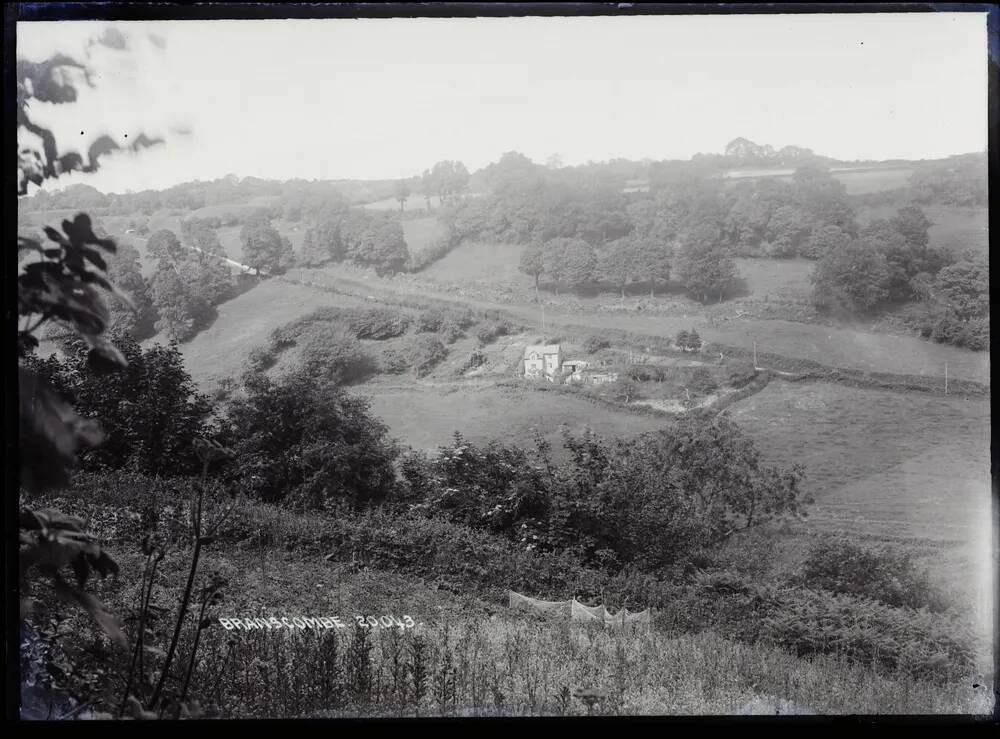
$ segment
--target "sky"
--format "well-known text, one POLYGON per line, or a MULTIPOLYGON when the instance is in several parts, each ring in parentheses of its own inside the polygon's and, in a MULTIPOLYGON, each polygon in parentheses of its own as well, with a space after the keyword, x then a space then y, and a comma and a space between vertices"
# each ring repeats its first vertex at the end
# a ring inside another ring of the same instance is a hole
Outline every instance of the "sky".
POLYGON ((985 13, 513 18, 18 23, 17 57, 39 61, 58 51, 84 59, 93 69, 94 88, 82 84, 76 105, 33 104, 30 115, 53 130, 60 145, 87 144, 103 132, 125 145, 142 132, 165 139, 163 146, 109 158, 97 174, 64 176, 47 188, 85 181, 106 192, 160 188, 195 179, 212 180, 229 174, 279 179, 379 179, 409 177, 444 159, 460 159, 472 172, 514 149, 541 163, 555 153, 568 165, 612 159, 686 159, 698 152, 721 152, 730 140, 743 136, 761 144, 802 146, 838 159, 935 158, 987 148, 987 58, 985 13), (94 42, 112 25, 129 41, 124 51, 94 42))

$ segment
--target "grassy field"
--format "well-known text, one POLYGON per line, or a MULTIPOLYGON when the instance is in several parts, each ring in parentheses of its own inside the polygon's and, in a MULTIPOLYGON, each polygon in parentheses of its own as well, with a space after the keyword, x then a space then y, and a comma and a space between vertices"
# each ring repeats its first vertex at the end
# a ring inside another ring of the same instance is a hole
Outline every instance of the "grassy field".
MULTIPOLYGON (((404 211, 426 211, 427 206, 427 202, 422 194, 418 193, 411 193, 404 204, 404 211)), ((380 210, 394 210, 398 211, 400 207, 399 201, 393 197, 384 199, 365 204, 361 206, 367 209, 380 210)), ((439 196, 431 196, 430 200, 432 209, 437 209, 441 205, 439 196)))
MULTIPOLYGON (((208 387, 217 378, 240 375, 251 350, 266 342, 271 331, 320 307, 333 305, 340 307, 364 305, 364 300, 331 294, 312 288, 284 283, 274 280, 266 280, 249 291, 219 306, 219 314, 216 321, 192 340, 182 345, 185 364, 193 379, 204 387, 208 387)), ((161 341, 160 337, 154 337, 146 343, 161 341)))
POLYGON ((808 302, 812 292, 811 274, 815 266, 814 261, 804 259, 778 260, 758 258, 740 258, 735 260, 739 273, 745 281, 749 293, 746 300, 790 300, 798 302, 808 302))
POLYGON ((451 443, 453 432, 460 431, 465 438, 477 443, 497 439, 526 446, 532 446, 532 428, 557 446, 561 436, 560 427, 564 424, 576 435, 588 425, 599 434, 611 437, 627 436, 657 429, 665 425, 661 418, 614 410, 575 396, 534 390, 529 387, 498 387, 489 382, 452 383, 443 385, 421 384, 404 385, 380 381, 359 386, 352 391, 370 399, 372 412, 389 426, 391 434, 404 443, 418 449, 429 451, 451 443))
POLYGON ((513 283, 525 286, 533 285, 533 279, 519 272, 518 265, 525 246, 501 244, 486 242, 469 242, 461 245, 420 273, 420 277, 440 282, 460 282, 470 284, 482 282, 497 284, 513 283))
MULTIPOLYGON (((913 167, 885 167, 850 169, 831 169, 831 174, 843 183, 849 195, 864 194, 896 189, 907 186, 913 171, 913 167)), ((793 167, 783 169, 755 169, 737 170, 727 173, 728 180, 734 184, 748 179, 769 178, 791 181, 794 171, 793 167)))
MULTIPOLYGON (((930 246, 949 249, 956 253, 960 253, 966 250, 987 251, 989 247, 988 234, 989 217, 987 208, 974 208, 937 205, 921 206, 932 225, 929 230, 930 246)), ((894 217, 898 206, 861 207, 858 211, 858 219, 861 224, 866 224, 874 220, 883 218, 888 219, 894 217)))
POLYGON ((430 244, 445 236, 447 232, 441 225, 436 217, 431 216, 423 218, 402 220, 401 224, 408 249, 411 254, 419 253, 430 244))
POLYGON ((970 597, 980 615, 989 613, 990 511, 990 401, 971 401, 857 389, 822 383, 791 383, 775 380, 759 393, 730 406, 728 413, 753 437, 765 458, 784 465, 803 463, 807 472, 806 488, 815 498, 807 531, 829 534, 842 534, 878 542, 898 542, 930 545, 933 556, 928 562, 940 580, 970 597))

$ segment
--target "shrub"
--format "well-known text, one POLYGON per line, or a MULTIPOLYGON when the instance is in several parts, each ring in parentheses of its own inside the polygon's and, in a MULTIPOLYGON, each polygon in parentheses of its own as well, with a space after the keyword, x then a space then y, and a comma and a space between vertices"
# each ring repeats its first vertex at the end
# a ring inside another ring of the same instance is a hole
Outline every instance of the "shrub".
POLYGON ((313 327, 305 336, 300 365, 303 370, 312 376, 329 380, 338 384, 346 384, 362 381, 376 372, 378 368, 374 360, 351 335, 344 333, 335 326, 321 324, 313 327))
POLYGON ((444 311, 437 308, 420 314, 415 321, 415 332, 420 333, 438 333, 445 343, 450 344, 464 336, 463 324, 471 325, 475 318, 470 315, 457 311, 444 311))
POLYGON ((395 486, 394 460, 398 451, 388 439, 386 427, 369 415, 367 403, 363 398, 347 395, 337 387, 306 372, 293 374, 276 382, 262 375, 247 377, 246 395, 230 402, 222 430, 223 439, 236 453, 236 459, 222 471, 229 483, 253 497, 268 501, 284 500, 302 508, 325 508, 346 504, 358 509, 385 499, 395 486))
POLYGON ((509 321, 503 320, 489 323, 481 327, 477 332, 476 336, 480 343, 485 345, 495 341, 498 337, 509 335, 514 327, 509 321))
POLYGON ((692 391, 702 394, 706 394, 716 390, 718 386, 716 381, 712 376, 708 369, 702 367, 695 369, 687 386, 692 391))
POLYGON ((405 333, 409 326, 410 320, 408 316, 399 312, 380 308, 358 309, 344 312, 340 318, 349 328, 355 337, 359 339, 366 339, 383 340, 396 337, 405 333))
POLYGON ((611 347, 611 342, 607 339, 598 335, 589 335, 582 345, 585 352, 592 354, 611 347))
POLYGON ((830 539, 817 542, 810 549, 800 577, 800 584, 833 592, 870 598, 894 607, 925 608, 938 612, 948 609, 948 603, 943 594, 932 585, 928 571, 918 571, 909 554, 884 549, 874 550, 865 548, 846 541, 830 539))
POLYGON ((757 371, 753 364, 752 360, 740 359, 730 363, 727 368, 727 381, 730 386, 736 388, 740 388, 750 383, 757 376, 757 371))
POLYGON ((438 336, 425 335, 411 337, 401 346, 387 348, 382 355, 380 365, 383 371, 393 374, 400 374, 412 368, 418 377, 423 377, 430 373, 436 366, 448 356, 448 351, 438 336))

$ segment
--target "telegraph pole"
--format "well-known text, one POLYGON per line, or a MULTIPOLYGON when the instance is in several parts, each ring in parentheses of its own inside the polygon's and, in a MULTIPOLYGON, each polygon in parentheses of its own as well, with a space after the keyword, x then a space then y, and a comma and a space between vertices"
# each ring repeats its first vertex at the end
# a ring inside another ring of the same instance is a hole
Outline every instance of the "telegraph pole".
POLYGON ((946 361, 945 364, 945 394, 948 395, 948 365, 946 361))
POLYGON ((757 344, 755 340, 753 343, 753 361, 755 369, 756 369, 758 365, 757 348, 757 344))

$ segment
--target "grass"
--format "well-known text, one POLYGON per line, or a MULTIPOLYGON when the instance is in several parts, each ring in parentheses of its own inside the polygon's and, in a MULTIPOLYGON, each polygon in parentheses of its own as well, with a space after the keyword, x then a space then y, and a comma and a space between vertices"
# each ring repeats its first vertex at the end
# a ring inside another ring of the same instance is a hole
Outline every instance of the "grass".
MULTIPOLYGON (((426 211, 427 203, 423 195, 419 193, 411 193, 404 204, 404 210, 408 212, 417 211, 426 211)), ((380 210, 399 210, 399 201, 394 198, 387 198, 367 203, 362 206, 367 209, 380 210)), ((435 209, 440 207, 440 198, 437 196, 431 196, 431 207, 435 209)))
POLYGON ((855 539, 911 544, 933 558, 928 561, 938 578, 962 592, 982 620, 991 610, 988 566, 990 547, 990 409, 988 400, 974 401, 858 389, 825 383, 791 383, 775 380, 759 393, 730 406, 728 413, 750 434, 766 459, 785 465, 801 462, 807 469, 806 489, 815 496, 805 537, 816 533, 846 534, 855 539))
MULTIPOLYGON (((893 190, 907 186, 913 171, 913 167, 889 167, 859 168, 855 170, 831 168, 831 174, 843 183, 849 195, 858 195, 893 190)), ((760 178, 773 178, 791 182, 794 168, 773 169, 764 168, 760 169, 735 170, 728 175, 733 184, 749 179, 760 178)))
MULTIPOLYGON (((276 280, 266 280, 257 286, 234 299, 220 305, 218 317, 212 325, 198 334, 194 339, 182 345, 185 365, 195 381, 205 386, 218 378, 238 375, 243 371, 248 354, 266 339, 273 330, 320 307, 326 306, 349 307, 367 305, 364 300, 341 295, 335 295, 305 286, 293 285, 276 280)), ((160 341, 160 337, 153 337, 150 342, 160 341)))
MULTIPOLYGON (((894 669, 853 662, 836 653, 798 657, 763 643, 736 642, 713 630, 678 631, 669 618, 656 618, 651 634, 592 632, 512 612, 505 607, 505 586, 537 597, 559 599, 591 589, 576 566, 519 551, 465 527, 421 519, 396 519, 377 513, 356 520, 299 514, 241 500, 220 541, 207 547, 201 573, 216 572, 228 581, 224 600, 213 617, 337 616, 350 625, 355 615, 411 617, 415 627, 404 632, 379 628, 361 638, 352 628, 333 630, 322 640, 314 631, 226 631, 216 625, 205 631, 192 694, 205 706, 213 704, 220 715, 234 717, 381 715, 586 714, 589 710, 572 693, 579 688, 603 693, 594 712, 612 714, 883 713, 984 713, 991 710, 987 690, 974 690, 964 681, 926 683, 894 669), (418 689, 413 674, 427 672, 426 692, 418 689)), ((130 516, 141 496, 95 479, 50 504, 75 513, 81 505, 95 531, 107 536, 124 574, 140 570, 142 557, 134 546, 142 532, 130 516)), ((184 548, 167 555, 154 594, 155 603, 172 604, 185 576, 184 548)), ((136 582, 128 576, 96 583, 96 594, 116 613, 125 613, 135 599, 136 582)), ((167 481, 156 481, 148 505, 158 510, 161 524, 180 523, 167 481)), ((76 610, 67 625, 87 642, 95 627, 86 614, 76 610)))
POLYGON ((533 279, 518 270, 519 260, 525 247, 520 245, 511 245, 488 242, 468 242, 461 245, 420 273, 420 277, 441 282, 459 282, 472 285, 482 281, 492 284, 514 283, 524 286, 533 286, 533 279))
MULTIPOLYGON (((988 224, 988 209, 984 207, 964 207, 940 205, 926 205, 921 207, 932 224, 929 230, 929 242, 931 246, 951 249, 956 254, 970 249, 979 252, 989 251, 988 224)), ((902 204, 894 205, 864 207, 858 209, 858 221, 863 225, 877 219, 891 219, 902 204)))
POLYGON ((804 259, 784 260, 753 258, 740 258, 735 260, 739 273, 745 281, 750 294, 747 299, 755 301, 766 299, 790 300, 798 302, 808 302, 812 292, 810 276, 815 266, 814 261, 804 259))
POLYGON ((460 383, 438 386, 426 384, 397 385, 380 382, 360 386, 354 391, 370 398, 372 412, 389 426, 391 434, 412 447, 429 451, 450 443, 454 432, 459 430, 466 439, 477 443, 497 439, 526 446, 532 445, 531 429, 535 428, 558 448, 561 424, 565 424, 577 435, 587 425, 599 434, 611 437, 628 436, 663 427, 664 420, 653 416, 634 414, 624 410, 617 411, 570 394, 533 391, 530 387, 498 387, 488 382, 484 384, 460 383))
POLYGON ((421 251, 447 234, 446 229, 441 225, 436 217, 423 217, 425 218, 406 219, 401 222, 405 240, 411 254, 415 254, 421 251))

